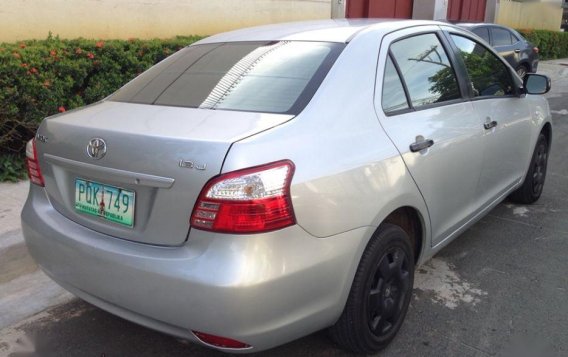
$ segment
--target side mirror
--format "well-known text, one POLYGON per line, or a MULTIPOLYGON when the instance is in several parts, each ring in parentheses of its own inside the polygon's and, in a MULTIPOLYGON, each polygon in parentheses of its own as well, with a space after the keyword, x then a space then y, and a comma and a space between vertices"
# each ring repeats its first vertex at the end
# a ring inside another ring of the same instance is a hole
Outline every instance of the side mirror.
POLYGON ((544 94, 548 92, 551 88, 551 79, 545 75, 535 74, 527 74, 524 79, 523 84, 526 94, 544 94))

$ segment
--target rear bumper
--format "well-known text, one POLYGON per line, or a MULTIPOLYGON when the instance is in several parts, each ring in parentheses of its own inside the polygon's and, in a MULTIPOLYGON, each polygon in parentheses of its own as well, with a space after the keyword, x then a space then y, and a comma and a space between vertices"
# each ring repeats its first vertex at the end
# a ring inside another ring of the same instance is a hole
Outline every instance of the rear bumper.
POLYGON ((30 194, 22 213, 22 228, 30 253, 45 272, 66 289, 97 306, 129 320, 166 333, 197 341, 191 330, 195 330, 238 340, 251 345, 254 351, 264 350, 308 334, 333 324, 343 309, 360 255, 373 228, 361 228, 325 239, 315 238, 297 226, 266 234, 245 236, 223 235, 193 230, 187 243, 179 247, 156 247, 114 238, 91 230, 69 220, 53 209, 42 188, 31 184, 30 194))

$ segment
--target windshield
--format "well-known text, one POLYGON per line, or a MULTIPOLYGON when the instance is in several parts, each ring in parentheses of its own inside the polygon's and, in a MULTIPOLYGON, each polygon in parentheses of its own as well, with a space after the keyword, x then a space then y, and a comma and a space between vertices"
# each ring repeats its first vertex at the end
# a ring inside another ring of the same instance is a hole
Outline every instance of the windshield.
POLYGON ((111 101, 211 109, 219 109, 274 113, 298 114, 310 100, 345 45, 336 43, 280 41, 278 42, 247 42, 195 45, 183 49, 148 70, 123 87, 110 97, 111 101))

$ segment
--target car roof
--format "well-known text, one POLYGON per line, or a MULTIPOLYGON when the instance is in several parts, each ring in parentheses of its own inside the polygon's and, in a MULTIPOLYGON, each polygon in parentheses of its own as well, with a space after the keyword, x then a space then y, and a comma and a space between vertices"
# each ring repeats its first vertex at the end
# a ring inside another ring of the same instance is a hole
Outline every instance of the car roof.
POLYGON ((503 25, 491 23, 461 23, 457 22, 459 23, 454 23, 454 25, 470 30, 481 27, 491 27, 505 29, 513 33, 517 38, 518 39, 527 41, 526 40, 523 35, 514 29, 510 27, 503 25))
POLYGON ((465 28, 485 27, 496 27, 503 28, 511 30, 509 27, 497 24, 491 23, 463 23, 457 22, 452 24, 454 24, 454 25, 465 28))
POLYGON ((449 25, 441 22, 421 20, 379 19, 334 19, 330 20, 324 20, 276 24, 247 28, 219 34, 208 37, 194 44, 233 42, 258 41, 281 41, 285 40, 308 41, 317 41, 347 43, 361 31, 371 28, 384 31, 385 33, 400 29, 414 26, 429 25, 449 25))

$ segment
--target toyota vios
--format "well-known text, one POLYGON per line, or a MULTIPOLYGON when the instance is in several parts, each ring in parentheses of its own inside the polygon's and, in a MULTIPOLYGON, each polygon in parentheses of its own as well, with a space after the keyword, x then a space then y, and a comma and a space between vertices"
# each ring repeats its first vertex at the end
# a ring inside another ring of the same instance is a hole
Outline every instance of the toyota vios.
POLYGON ((543 187, 552 132, 548 102, 540 95, 550 89, 549 78, 529 73, 523 82, 503 59, 471 32, 447 24, 422 21, 341 20, 267 26, 209 37, 176 53, 145 72, 102 102, 45 119, 26 149, 31 189, 22 214, 23 232, 31 254, 45 272, 67 290, 94 305, 142 325, 224 351, 245 352, 264 350, 328 327, 336 343, 354 352, 367 353, 383 349, 394 337, 405 318, 412 292, 414 270, 506 197, 529 204, 540 197, 543 187))

